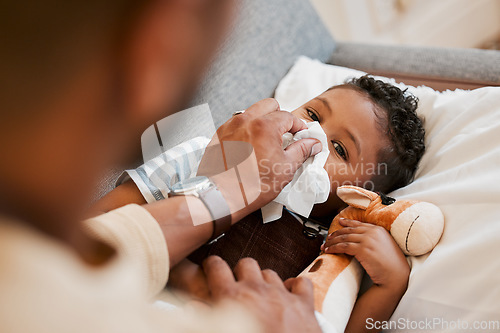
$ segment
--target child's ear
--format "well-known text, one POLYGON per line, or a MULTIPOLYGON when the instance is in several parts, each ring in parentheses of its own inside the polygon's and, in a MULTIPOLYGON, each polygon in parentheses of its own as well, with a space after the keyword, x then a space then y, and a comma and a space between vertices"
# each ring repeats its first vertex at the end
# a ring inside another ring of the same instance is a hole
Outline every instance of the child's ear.
POLYGON ((339 198, 349 205, 356 208, 365 210, 370 204, 374 200, 379 196, 375 193, 370 191, 359 187, 353 186, 342 186, 337 188, 337 194, 339 198))

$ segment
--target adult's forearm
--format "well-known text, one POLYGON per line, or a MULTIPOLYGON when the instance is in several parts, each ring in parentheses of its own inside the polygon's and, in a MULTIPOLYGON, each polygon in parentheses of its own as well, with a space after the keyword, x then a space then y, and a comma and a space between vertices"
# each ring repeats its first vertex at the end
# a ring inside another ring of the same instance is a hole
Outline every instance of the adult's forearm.
POLYGON ((213 230, 210 214, 202 202, 198 198, 191 196, 178 196, 142 206, 156 219, 162 230, 169 251, 170 267, 173 267, 192 252, 208 241, 212 234, 213 230))
MULTIPOLYGON (((194 196, 185 196, 173 197, 147 205, 139 190, 132 181, 128 181, 112 191, 96 203, 91 209, 91 216, 96 216, 129 204, 133 203, 142 205, 158 222, 163 232, 169 250, 170 266, 172 267, 209 240, 213 231, 213 223, 210 215, 204 204, 194 196)), ((233 225, 258 207, 254 204, 249 207, 244 205, 239 187, 234 185, 234 179, 227 180, 223 177, 214 177, 223 195, 227 200, 232 216, 233 225)))
POLYGON ((129 204, 136 204, 141 205, 146 204, 146 201, 141 193, 138 188, 133 181, 129 180, 115 188, 100 199, 92 205, 88 211, 89 218, 106 213, 129 204))
MULTIPOLYGON (((202 201, 194 196, 178 196, 150 204, 147 204, 143 206, 158 222, 162 230, 168 246, 171 267, 175 266, 179 262, 208 241, 212 235, 214 226, 210 213, 202 201)), ((231 212, 232 224, 237 222, 254 210, 258 208, 258 203, 248 206, 242 205, 237 195, 233 193, 233 188, 227 189, 219 183, 219 188, 227 202, 231 212)), ((235 190, 239 191, 239 187, 235 190)))

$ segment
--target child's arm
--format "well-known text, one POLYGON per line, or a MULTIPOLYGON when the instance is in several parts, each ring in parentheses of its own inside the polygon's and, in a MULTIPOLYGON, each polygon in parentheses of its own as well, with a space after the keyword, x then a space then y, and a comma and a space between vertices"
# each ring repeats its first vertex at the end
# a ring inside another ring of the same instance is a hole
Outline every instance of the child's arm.
POLYGON ((410 271, 409 266, 404 255, 392 237, 384 228, 370 224, 357 221, 341 219, 340 224, 345 227, 329 235, 322 248, 325 253, 337 254, 342 253, 354 256, 358 260, 372 280, 374 284, 357 300, 346 328, 346 332, 370 332, 366 325, 371 322, 388 320, 394 311, 407 288, 410 271))
POLYGON ((141 205, 146 204, 146 201, 138 188, 131 179, 115 188, 91 206, 88 213, 91 217, 106 213, 112 210, 119 208, 128 204, 137 204, 141 205))

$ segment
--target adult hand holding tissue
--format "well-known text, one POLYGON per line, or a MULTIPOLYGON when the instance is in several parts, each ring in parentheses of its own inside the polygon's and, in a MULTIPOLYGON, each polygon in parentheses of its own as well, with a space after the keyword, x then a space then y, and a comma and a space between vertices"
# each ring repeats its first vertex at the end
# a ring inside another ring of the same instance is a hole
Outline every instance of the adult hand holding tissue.
POLYGON ((305 122, 308 128, 298 132, 294 135, 286 132, 283 136, 283 150, 294 142, 306 138, 313 138, 319 140, 322 145, 322 151, 306 160, 300 168, 296 172, 291 182, 285 186, 276 199, 262 208, 263 223, 267 223, 281 218, 283 207, 284 206, 300 215, 307 217, 310 215, 314 204, 323 203, 328 199, 330 188, 330 182, 328 174, 324 167, 329 155, 327 136, 318 122, 305 122))

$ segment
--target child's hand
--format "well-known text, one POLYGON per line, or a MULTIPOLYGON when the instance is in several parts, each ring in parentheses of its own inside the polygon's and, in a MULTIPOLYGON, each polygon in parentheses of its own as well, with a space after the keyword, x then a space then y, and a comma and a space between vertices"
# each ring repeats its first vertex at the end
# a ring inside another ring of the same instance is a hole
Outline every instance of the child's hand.
POLYGON ((329 235, 322 249, 325 253, 336 254, 345 254, 353 256, 358 260, 372 280, 374 284, 385 287, 406 289, 408 281, 410 270, 409 266, 403 253, 400 249, 387 230, 382 227, 353 220, 344 219, 340 219, 340 224, 345 227, 329 235))

